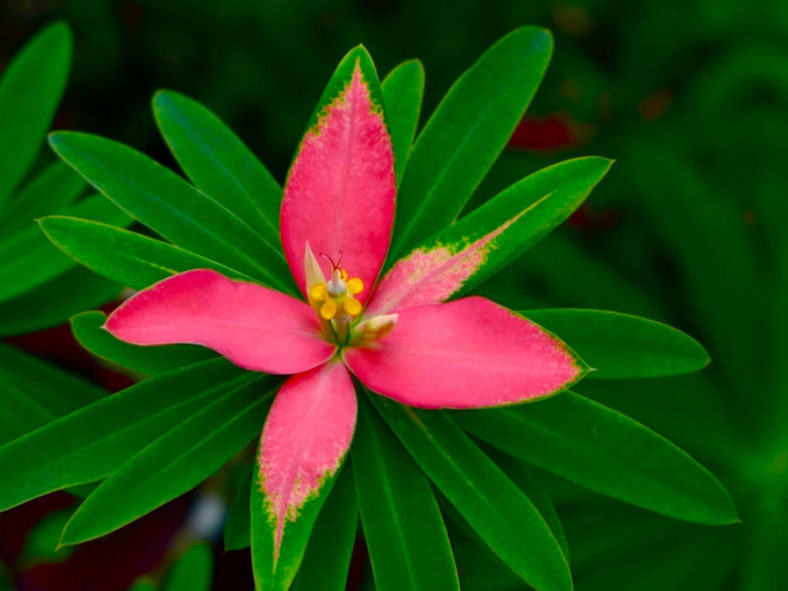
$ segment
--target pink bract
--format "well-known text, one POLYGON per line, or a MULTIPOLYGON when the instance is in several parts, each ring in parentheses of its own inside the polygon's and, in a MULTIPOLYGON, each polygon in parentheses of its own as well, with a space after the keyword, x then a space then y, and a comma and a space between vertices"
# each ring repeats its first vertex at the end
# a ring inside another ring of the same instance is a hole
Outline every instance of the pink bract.
POLYGON ((105 327, 119 339, 141 345, 192 343, 209 347, 245 369, 292 375, 281 388, 268 417, 261 440, 258 477, 273 538, 274 562, 291 524, 305 503, 319 494, 341 464, 351 442, 356 416, 356 397, 350 371, 372 391, 412 406, 428 408, 474 408, 516 403, 556 393, 581 376, 582 369, 563 343, 531 322, 483 298, 473 297, 442 304, 482 265, 494 241, 507 225, 471 243, 420 248, 394 265, 375 293, 375 283, 388 251, 394 219, 395 191, 394 156, 382 109, 358 60, 344 85, 318 115, 317 122, 305 135, 287 179, 280 217, 284 253, 305 302, 260 285, 230 279, 212 270, 195 270, 175 275, 135 295, 111 315, 105 327))

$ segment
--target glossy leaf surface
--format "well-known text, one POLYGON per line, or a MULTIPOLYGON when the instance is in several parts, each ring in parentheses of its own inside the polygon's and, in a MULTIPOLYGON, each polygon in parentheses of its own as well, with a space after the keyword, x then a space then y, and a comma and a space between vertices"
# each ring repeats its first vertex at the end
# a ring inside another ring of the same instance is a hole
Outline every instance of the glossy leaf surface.
POLYGON ((252 280, 249 276, 214 261, 171 244, 114 226, 68 216, 50 216, 39 221, 41 229, 54 244, 79 263, 100 274, 135 289, 143 289, 159 281, 177 273, 197 268, 208 268, 216 270, 232 278, 252 280))
POLYGON ((381 87, 386 110, 387 121, 392 140, 398 182, 402 178, 407 162, 419 120, 424 90, 425 75, 423 65, 417 60, 409 60, 399 65, 390 72, 381 83, 381 87))
MULTIPOLYGON (((9 300, 58 276, 74 266, 74 262, 51 245, 35 224, 31 223, 27 226, 0 244, 0 301, 9 300)), ((132 219, 110 202, 98 195, 94 195, 69 208, 68 213, 119 225, 129 225, 132 219)))
POLYGON ((201 409, 141 450, 115 471, 91 493, 74 514, 64 530, 61 542, 65 544, 79 543, 104 535, 125 525, 191 489, 218 470, 221 466, 259 433, 271 396, 266 396, 275 382, 275 377, 245 375, 241 383, 219 398, 203 405, 201 409))
POLYGON ((504 147, 534 94, 543 76, 552 51, 552 39, 547 31, 534 27, 523 27, 505 36, 492 47, 466 72, 457 80, 426 124, 414 146, 400 187, 395 235, 392 251, 396 256, 406 247, 422 241, 455 219, 504 147))
POLYGON ((592 369, 587 377, 593 379, 615 379, 659 377, 688 373, 700 370, 710 362, 709 355, 699 343, 685 333, 664 324, 634 316, 613 312, 579 309, 547 309, 524 312, 525 316, 562 338, 592 369))
POLYGON ((266 242, 233 212, 193 187, 177 175, 141 153, 115 141, 88 134, 72 132, 58 132, 50 136, 50 144, 60 157, 72 166, 96 188, 138 220, 177 245, 221 262, 278 287, 285 289, 288 272, 281 254, 266 242))
POLYGON ((44 425, 57 418, 103 398, 106 394, 102 389, 75 375, 71 374, 13 347, 6 345, 0 345, 0 445, 44 425))
POLYGON ((64 163, 56 162, 45 169, 26 184, 7 203, 0 216, 0 228, 5 233, 11 234, 32 224, 36 218, 59 211, 64 207, 70 204, 86 190, 87 186, 84 180, 72 169, 64 163))
POLYGON ((241 381, 249 379, 248 375, 225 360, 221 359, 168 373, 131 387, 45 425, 39 429, 0 447, 0 469, 5 476, 0 482, 0 511, 53 491, 105 478, 141 449, 241 381))
POLYGON ((410 453, 436 486, 446 496, 475 531, 496 554, 500 558, 525 581, 540 591, 572 590, 572 582, 568 564, 554 535, 534 505, 525 495, 473 442, 444 412, 413 409, 374 395, 372 401, 410 453))
POLYGON ((51 123, 65 86, 71 59, 72 45, 71 33, 66 23, 57 23, 46 28, 30 41, 4 70, 0 85, 0 145, 5 147, 0 163, 0 203, 4 202, 12 193, 33 163, 44 142, 44 137, 51 123))
POLYGON ((351 454, 354 470, 363 527, 377 589, 383 591, 406 589, 429 591, 435 589, 450 590, 459 588, 458 575, 445 526, 428 479, 367 400, 359 399, 359 421, 351 454))
POLYGON ((84 268, 74 268, 41 285, 5 302, 0 303, 0 336, 4 337, 23 334, 56 326, 65 322, 72 316, 86 309, 98 307, 106 303, 121 293, 123 286, 105 279, 84 268), (53 294, 58 294, 57 298, 53 299, 53 294))
POLYGON ((282 194, 282 189, 269 172, 246 146, 219 118, 198 102, 181 94, 170 91, 158 91, 154 97, 153 106, 157 123, 163 136, 181 167, 196 187, 236 214, 263 237, 272 247, 279 248, 278 217, 282 194))
POLYGON ((716 478, 679 448, 638 422, 614 410, 573 393, 568 392, 536 404, 471 412, 453 413, 453 417, 472 434, 501 450, 595 491, 671 517, 706 524, 726 524, 735 522, 738 518, 730 496, 716 478))

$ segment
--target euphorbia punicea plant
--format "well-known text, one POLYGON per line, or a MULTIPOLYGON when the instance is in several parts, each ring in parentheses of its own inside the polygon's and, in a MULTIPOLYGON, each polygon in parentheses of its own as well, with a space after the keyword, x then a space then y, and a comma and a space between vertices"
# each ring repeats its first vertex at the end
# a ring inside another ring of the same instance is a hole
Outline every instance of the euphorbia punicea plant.
POLYGON ((470 292, 568 217, 609 169, 610 160, 592 157, 569 160, 533 173, 461 216, 462 211, 516 127, 543 74, 552 48, 548 32, 525 26, 498 42, 456 82, 414 141, 424 76, 417 61, 400 65, 380 84, 369 56, 361 46, 348 53, 332 76, 294 159, 284 190, 241 141, 206 108, 179 94, 162 90, 153 100, 157 124, 190 182, 122 144, 85 133, 61 132, 50 137, 53 149, 101 192, 166 241, 83 219, 55 215, 40 222, 50 240, 85 266, 140 291, 106 320, 102 312, 89 312, 73 319, 75 336, 94 354, 151 377, 0 448, 0 510, 77 483, 102 481, 68 521, 61 542, 80 543, 115 530, 209 478, 263 429, 250 493, 236 491, 225 529, 226 548, 251 546, 255 577, 260 590, 285 590, 296 580, 297 589, 343 589, 360 514, 377 589, 459 589, 458 569, 449 539, 453 515, 435 500, 434 486, 511 572, 537 589, 565 591, 573 587, 560 524, 528 475, 526 461, 603 494, 674 517, 702 523, 728 523, 736 516, 725 490, 705 469, 663 438, 617 412, 569 391, 538 404, 516 404, 558 392, 583 376, 586 364, 541 325, 566 339, 595 370, 589 377, 607 379, 672 375, 703 368, 709 357, 696 341, 665 325, 619 314, 589 310, 532 310, 521 316, 470 292), (206 347, 145 348, 127 344, 192 343, 206 347), (481 448, 468 433, 516 458, 517 462, 481 448), (351 465, 341 466, 352 440, 351 465))
POLYGON ((185 343, 208 346, 247 370, 290 375, 277 395, 264 426, 259 451, 259 481, 271 530, 274 568, 289 523, 298 520, 300 509, 335 475, 352 441, 358 404, 352 375, 374 392, 414 407, 464 409, 515 404, 558 392, 581 377, 585 368, 561 341, 527 319, 482 297, 468 297, 445 303, 480 266, 502 231, 515 220, 478 239, 417 251, 399 261, 378 281, 389 248, 394 221, 396 194, 394 154, 382 107, 371 92, 371 83, 357 58, 350 78, 318 116, 317 122, 305 135, 287 179, 279 220, 284 253, 303 300, 255 283, 231 279, 209 268, 193 270, 174 275, 133 296, 110 316, 105 327, 117 338, 140 346, 185 343))

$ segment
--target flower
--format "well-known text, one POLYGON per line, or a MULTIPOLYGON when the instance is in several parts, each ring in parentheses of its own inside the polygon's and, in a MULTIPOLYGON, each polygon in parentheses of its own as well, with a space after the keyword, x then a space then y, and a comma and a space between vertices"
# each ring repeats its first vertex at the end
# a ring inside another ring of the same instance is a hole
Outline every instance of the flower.
POLYGON ((110 316, 105 327, 120 340, 140 345, 188 343, 209 347, 245 369, 289 376, 278 393, 264 425, 259 452, 259 480, 274 535, 274 555, 278 553, 287 522, 296 520, 300 509, 338 469, 350 445, 356 421, 357 401, 352 375, 372 391, 408 405, 426 408, 476 408, 518 403, 557 392, 581 376, 583 368, 563 343, 530 321, 486 299, 473 296, 444 303, 482 263, 495 239, 515 218, 496 231, 461 245, 417 249, 399 261, 377 282, 389 249, 394 221, 396 185, 393 150, 383 112, 375 100, 358 61, 350 77, 320 113, 316 124, 306 133, 289 174, 281 206, 280 223, 284 255, 304 301, 255 283, 230 279, 213 270, 199 269, 178 274, 134 295, 110 316))

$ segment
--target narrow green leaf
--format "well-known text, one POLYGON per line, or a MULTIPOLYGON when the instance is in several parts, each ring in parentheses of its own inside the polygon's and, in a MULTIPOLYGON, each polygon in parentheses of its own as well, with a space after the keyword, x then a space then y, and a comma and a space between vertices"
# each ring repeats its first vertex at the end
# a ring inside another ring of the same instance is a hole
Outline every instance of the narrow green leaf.
POLYGON ((278 249, 266 242, 244 222, 222 205, 193 187, 179 176, 141 153, 118 142, 88 134, 72 132, 60 132, 50 135, 50 144, 60 157, 73 167, 96 188, 138 220, 177 245, 221 262, 282 289, 286 287, 289 272, 283 256, 278 249))
POLYGON ((258 448, 251 488, 250 508, 251 518, 251 548, 253 572, 257 591, 286 591, 291 585, 301 563, 318 516, 343 468, 341 468, 324 482, 319 492, 310 498, 301 506, 296 519, 288 522, 281 543, 278 554, 274 553, 275 532, 273 522, 269 522, 260 480, 259 449, 258 448))
POLYGON ((424 91, 425 76, 423 66, 419 60, 409 60, 397 66, 386 76, 381 85, 389 129, 391 136, 395 157, 397 180, 400 181, 405 169, 418 124, 424 91))
POLYGON ((7 204, 4 210, 0 214, 0 230, 5 234, 11 234, 32 224, 35 218, 55 212, 76 200, 87 188, 85 181, 68 166, 61 162, 55 162, 24 186, 7 204))
MULTIPOLYGON (((0 244, 0 302, 11 299, 56 277, 74 266, 73 260, 59 252, 41 233, 40 229, 34 224, 30 224, 0 244)), ((71 214, 120 225, 128 225, 132 221, 114 205, 99 195, 94 195, 69 208, 71 214)))
POLYGON ((31 431, 57 418, 103 398, 106 393, 102 389, 79 377, 68 373, 10 346, 0 345, 0 442, 4 443, 31 431))
POLYGON ((253 470, 251 463, 244 472, 244 476, 239 481, 239 485, 229 507, 223 533, 224 544, 227 551, 240 550, 249 547, 251 543, 251 526, 250 505, 251 485, 253 470))
POLYGON ((158 438, 132 457, 96 488, 73 515, 63 532, 61 544, 76 544, 107 534, 135 520, 189 490, 210 476, 261 431, 264 418, 271 401, 270 391, 276 381, 275 377, 249 372, 242 382, 158 438))
POLYGON ((321 591, 345 591, 347 584, 348 573, 358 525, 358 509, 354 484, 354 474, 350 465, 346 465, 338 477, 336 483, 318 517, 308 543, 300 568, 290 591, 311 591, 317 589, 321 591))
POLYGON ((91 482, 106 477, 146 445, 237 384, 249 379, 249 374, 224 359, 218 359, 158 376, 114 394, 52 422, 0 448, 0 510, 4 510, 51 492, 79 484, 91 482))
POLYGON ((544 73, 552 51, 552 40, 548 31, 535 27, 525 27, 513 31, 495 44, 466 72, 457 80, 424 127, 413 148, 398 196, 398 212, 392 252, 396 256, 407 247, 425 239, 454 220, 503 149, 535 93, 544 73))
POLYGON ((171 151, 183 170, 195 186, 234 213, 260 234, 270 244, 279 245, 278 217, 282 194, 282 189, 270 173, 246 146, 219 118, 198 102, 181 94, 170 91, 158 91, 153 100, 154 115, 160 130, 171 151))
POLYGON ((26 44, 4 71, 0 85, 0 145, 5 147, 0 163, 0 205, 10 196, 29 169, 42 146, 45 134, 49 128, 65 87, 71 60, 72 38, 68 26, 61 22, 46 28, 26 44))
POLYGON ((45 516, 31 529, 27 535, 22 555, 26 562, 35 562, 58 563, 68 559, 74 552, 74 548, 58 548, 58 542, 60 533, 70 516, 72 509, 68 508, 56 511, 45 516))
POLYGON ((443 411, 423 411, 404 406, 380 396, 371 396, 372 400, 390 426, 423 470, 497 556, 524 580, 540 591, 572 590, 572 582, 568 564, 557 541, 546 522, 533 504, 523 493, 472 441, 443 411))
POLYGON ((13 384, 7 383, 0 386, 0 393, 2 397, 0 404, 0 445, 23 435, 53 420, 58 417, 49 408, 32 397, 24 390, 13 384))
POLYGON ((75 338, 83 347, 96 356, 121 366, 144 374, 155 375, 167 372, 210 359, 216 358, 217 354, 205 348, 190 345, 152 346, 137 346, 126 343, 116 338, 103 328, 107 316, 101 311, 91 311, 76 315, 71 320, 71 325, 75 338))
POLYGON ((579 309, 547 309, 522 312, 525 316, 557 335, 563 340, 593 369, 586 377, 594 379, 618 379, 660 377, 688 373, 702 369, 710 362, 709 355, 699 343, 685 333, 661 323, 634 316, 613 312, 579 309))
POLYGON ((495 555, 445 497, 439 496, 439 504, 447 526, 455 558, 460 575, 460 583, 462 591, 509 591, 531 589, 510 568, 495 555))
POLYGON ((39 220, 41 228, 51 242, 79 263, 104 276, 136 289, 143 289, 176 273, 197 268, 211 268, 231 278, 253 281, 250 277, 231 268, 171 244, 106 224, 65 216, 51 216, 39 220))
POLYGON ((735 522, 738 518, 730 496, 716 478, 682 450, 635 420, 576 394, 568 392, 537 403, 503 408, 453 412, 452 416, 473 435, 512 455, 597 492, 677 519, 706 524, 726 524, 735 522))
POLYGON ((188 548, 170 570, 163 591, 210 591, 212 581, 213 557, 210 545, 204 542, 195 544, 188 548))
POLYGON ((121 293, 122 285, 107 280, 84 268, 74 268, 45 283, 14 298, 0 303, 0 337, 25 334, 59 325, 65 322, 73 315, 86 309, 95 308, 113 299, 121 293))
POLYGON ((376 586, 379 591, 405 589, 430 591, 434 589, 451 590, 460 588, 457 571, 445 526, 428 479, 365 398, 360 396, 358 422, 351 454, 363 526, 372 565, 376 586))
POLYGON ((488 446, 482 446, 483 450, 496 464, 518 487, 532 502, 544 519, 561 547, 565 557, 569 559, 569 548, 563 526, 550 498, 540 484, 523 463, 488 446))

